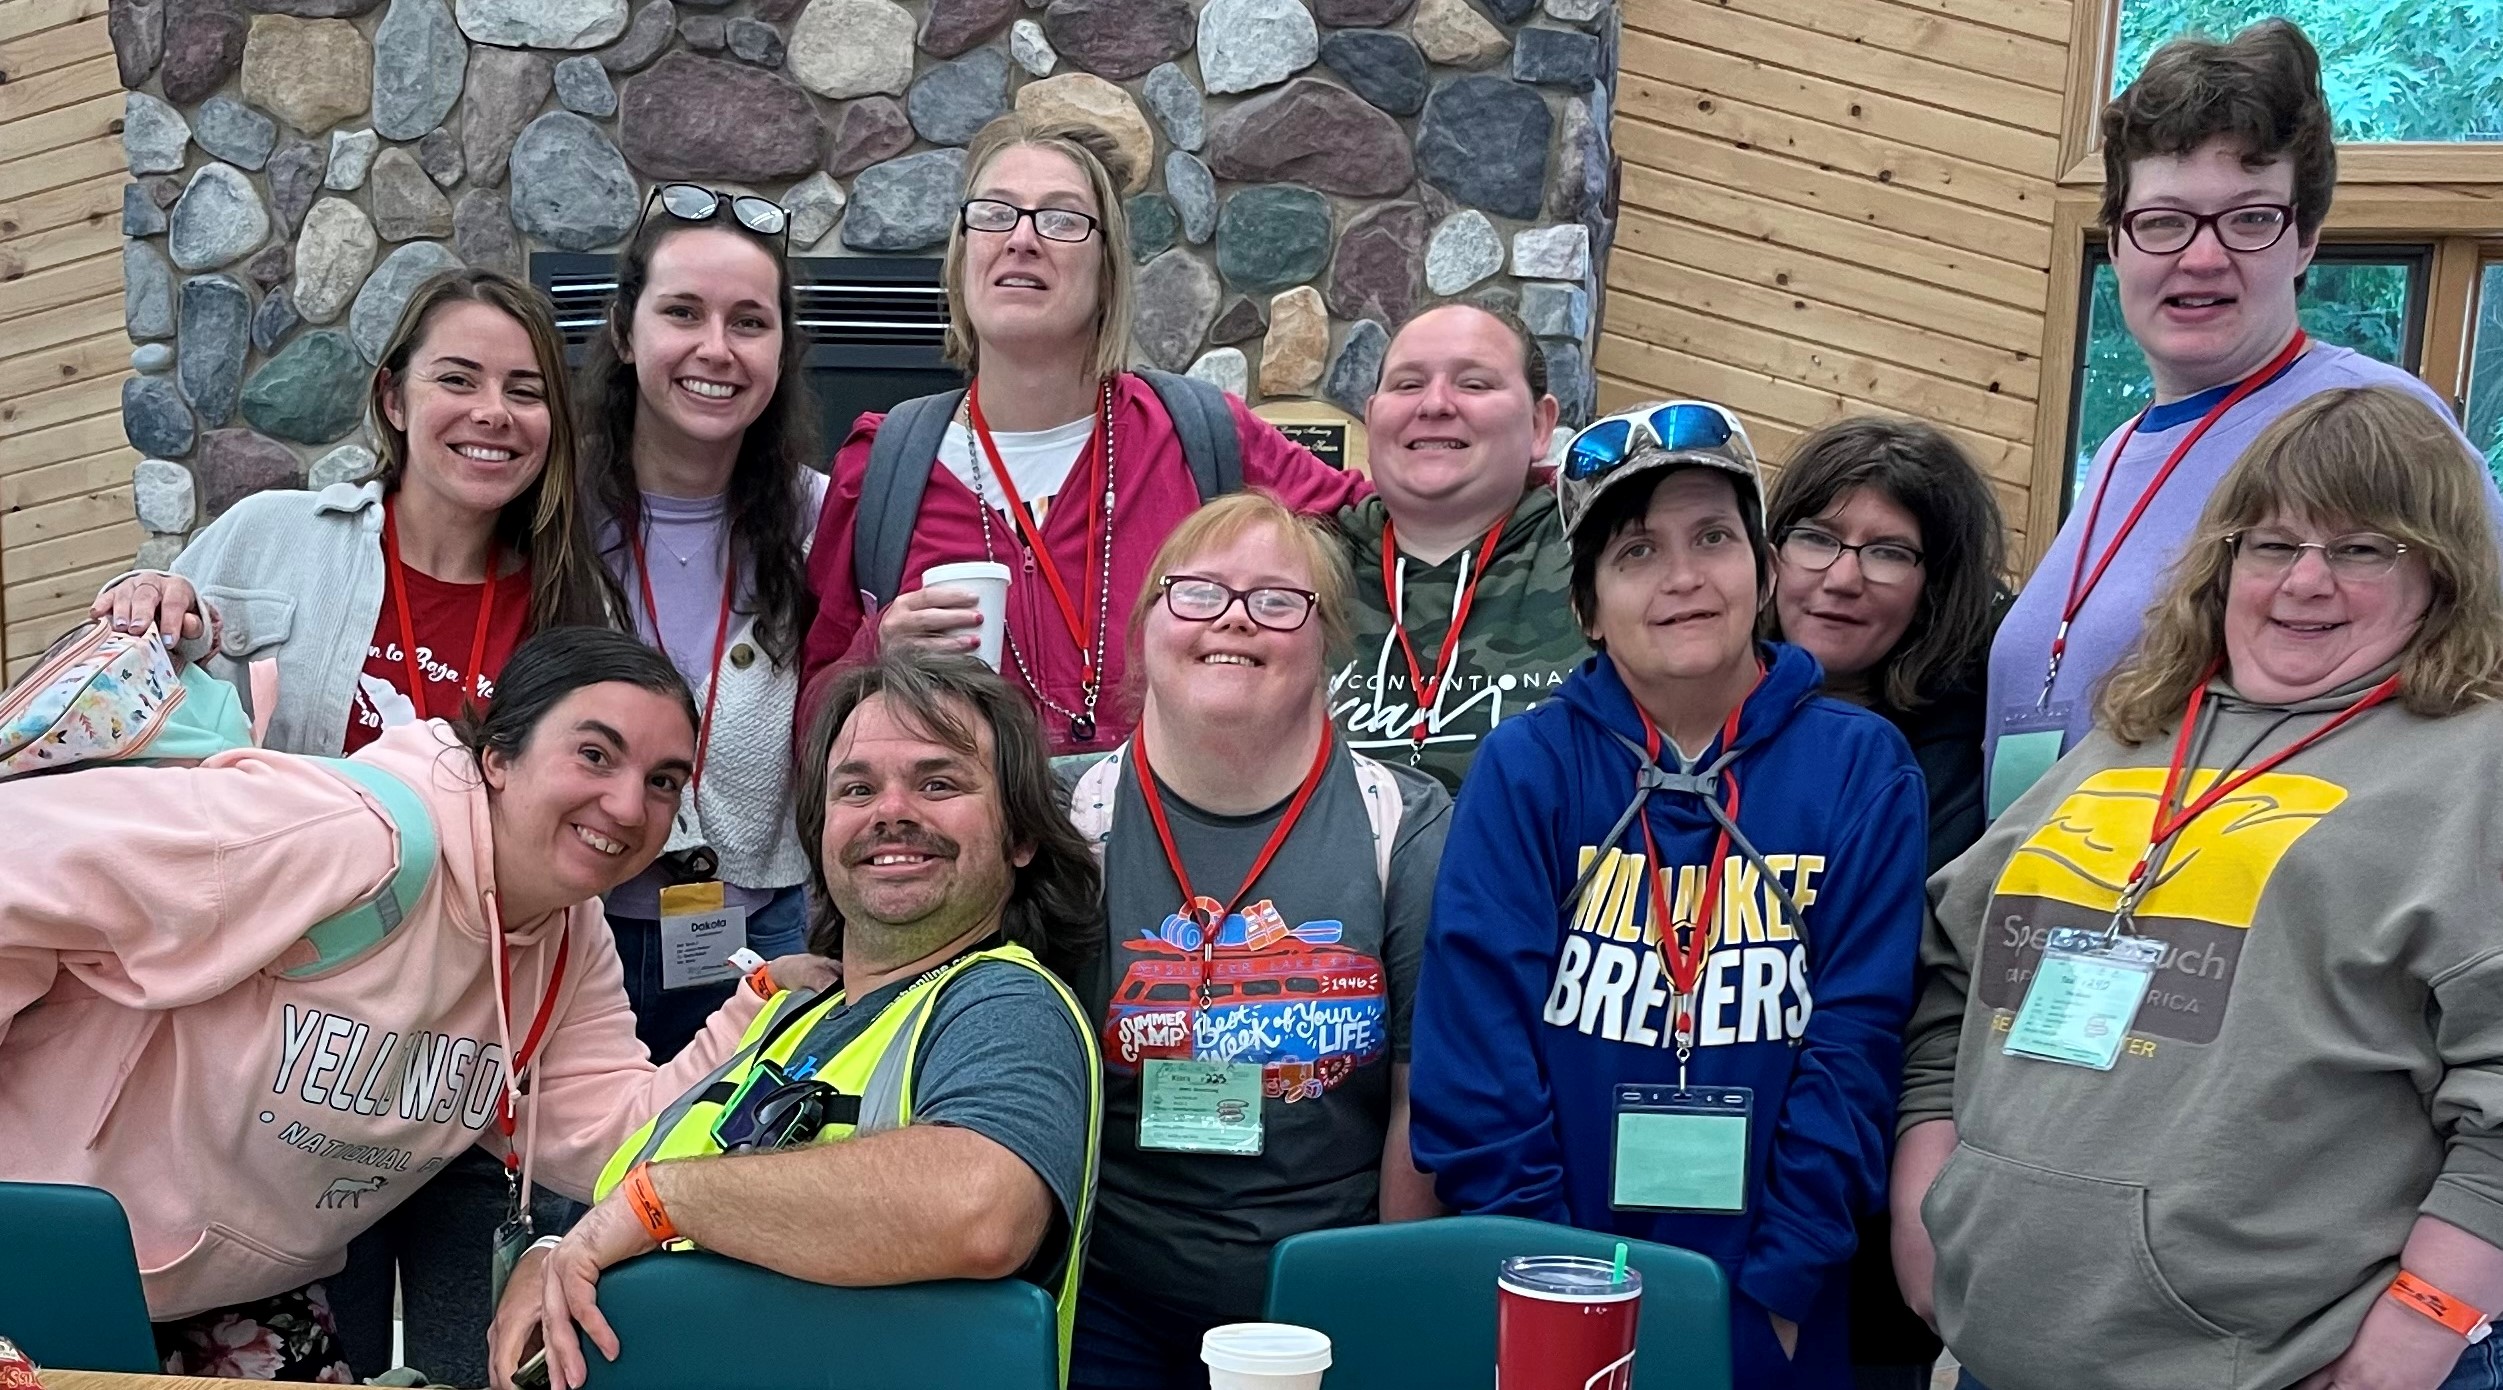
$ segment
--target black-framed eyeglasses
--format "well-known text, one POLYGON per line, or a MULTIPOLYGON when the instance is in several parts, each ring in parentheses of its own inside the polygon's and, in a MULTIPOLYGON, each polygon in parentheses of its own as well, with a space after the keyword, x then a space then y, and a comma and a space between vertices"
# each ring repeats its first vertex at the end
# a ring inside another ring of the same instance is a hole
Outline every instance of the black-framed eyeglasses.
POLYGON ((851 1100, 853 1119, 857 1117, 857 1097, 845 1097, 827 1083, 813 1079, 785 1080, 756 1095, 739 1095, 716 1123, 713 1135, 725 1152, 766 1151, 812 1142, 829 1122, 842 1117, 835 1114, 841 1102, 851 1100))
POLYGON ((784 239, 786 249, 790 213, 780 205, 758 195, 728 194, 688 182, 657 185, 647 199, 637 226, 637 232, 656 205, 676 219, 692 223, 710 222, 726 207, 739 225, 761 236, 784 239))
POLYGON ((2203 229, 2213 229, 2220 244, 2230 251, 2245 253, 2261 252, 2277 244, 2294 221, 2294 208, 2288 204, 2262 203, 2239 206, 2210 214, 2197 214, 2184 209, 2164 207, 2139 208, 2120 215, 2120 229, 2140 252, 2153 255, 2175 254, 2186 249, 2203 229))
POLYGON ((1100 226, 1099 220, 1090 214, 1063 208, 1025 208, 994 199, 969 199, 961 205, 960 220, 967 230, 994 233, 1011 232, 1020 219, 1032 218, 1038 236, 1058 242, 1075 243, 1087 241, 1100 226))
POLYGON ((1166 576, 1161 585, 1165 606, 1175 618, 1193 622, 1214 622, 1239 600, 1252 623, 1272 631, 1293 632, 1304 626, 1317 604, 1318 595, 1310 590, 1273 586, 1241 590, 1199 576, 1166 576))
POLYGON ((1894 541, 1877 541, 1853 545, 1812 526, 1801 525, 1790 528, 1780 539, 1780 553, 1784 559, 1805 569, 1821 572, 1830 569, 1845 552, 1856 556, 1864 578, 1872 584, 1889 585, 1909 581, 1919 570, 1925 560, 1921 551, 1894 541))
POLYGON ((2378 579, 2390 573, 2410 546, 2378 532, 2353 532, 2322 541, 2303 541, 2284 531, 2256 529, 2226 536, 2237 568, 2257 576, 2277 576, 2292 570, 2304 550, 2318 550, 2334 577, 2358 580, 2378 579))

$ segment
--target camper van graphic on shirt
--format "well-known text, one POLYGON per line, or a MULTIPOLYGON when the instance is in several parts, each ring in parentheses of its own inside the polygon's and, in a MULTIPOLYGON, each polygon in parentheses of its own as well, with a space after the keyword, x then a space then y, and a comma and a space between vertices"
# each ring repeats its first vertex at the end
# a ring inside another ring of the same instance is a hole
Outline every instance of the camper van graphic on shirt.
MULTIPOLYGON (((1205 940, 1200 923, 1169 913, 1156 930, 1122 942, 1122 972, 1106 1015, 1101 1048, 1114 1074, 1135 1075, 1143 1058, 1194 1055, 1205 1060, 1260 1062, 1266 1096, 1291 1102, 1319 1098, 1387 1051, 1387 991, 1381 961, 1341 945, 1342 923, 1328 919, 1291 927, 1265 898, 1224 920, 1208 963, 1209 1005, 1197 1009, 1205 940)), ((1220 906, 1203 898, 1204 912, 1220 906)))

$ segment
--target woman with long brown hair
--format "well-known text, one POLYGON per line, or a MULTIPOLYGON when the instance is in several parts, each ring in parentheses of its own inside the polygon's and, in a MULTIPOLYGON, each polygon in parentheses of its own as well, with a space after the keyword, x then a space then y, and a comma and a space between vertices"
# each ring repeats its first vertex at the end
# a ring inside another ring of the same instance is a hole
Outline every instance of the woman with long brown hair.
POLYGON ((606 570, 620 585, 631 628, 666 654, 698 696, 702 757, 661 859, 605 898, 642 1038, 657 1058, 674 1057, 737 985, 725 957, 745 944, 769 958, 800 950, 806 934, 806 857, 792 815, 790 776, 800 646, 812 614, 803 557, 827 484, 816 470, 815 411, 802 365, 806 350, 786 248, 788 212, 763 198, 680 183, 656 187, 617 264, 617 291, 586 352, 577 387, 583 499, 606 570))
MULTIPOLYGON (((152 622, 211 673, 232 682, 266 724, 263 745, 280 753, 354 754, 397 726, 457 717, 491 701, 504 664, 531 633, 560 625, 607 624, 613 587, 595 561, 577 494, 575 435, 561 338, 549 302, 538 289, 491 270, 459 269, 430 278, 411 295, 371 381, 366 432, 378 464, 365 480, 247 496, 195 537, 168 571, 138 571, 109 584, 93 610, 135 630, 152 622)), ((394 1266, 403 1282, 407 1362, 460 1384, 483 1381, 483 1334, 491 1309, 476 1279, 508 1197, 501 1165, 475 1151, 452 1159, 436 1181, 352 1243, 346 1272, 325 1283, 347 1358, 361 1375, 390 1365, 394 1266)), ((542 1220, 561 1220, 565 1204, 551 1196, 541 1205, 542 1220)))

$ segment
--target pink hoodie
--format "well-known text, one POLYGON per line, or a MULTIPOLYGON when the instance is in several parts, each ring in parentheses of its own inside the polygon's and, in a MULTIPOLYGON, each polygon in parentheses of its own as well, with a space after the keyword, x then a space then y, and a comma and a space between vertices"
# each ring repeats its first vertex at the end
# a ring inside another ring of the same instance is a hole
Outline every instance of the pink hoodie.
POLYGON ((278 975, 308 927, 364 899, 397 868, 397 836, 366 794, 311 760, 253 749, 220 755, 197 767, 108 767, 0 783, 10 862, 0 901, 0 1179, 80 1183, 112 1190, 128 1211, 152 1317, 163 1320, 284 1291, 339 1270, 347 1244, 470 1144, 506 1151, 493 1119, 508 1055, 543 1000, 561 936, 572 956, 518 1122, 534 1177, 581 1199, 618 1143, 727 1056, 759 1002, 742 989, 677 1059, 656 1071, 636 1036, 612 938, 596 901, 509 929, 514 973, 510 1034, 500 1025, 484 904, 494 874, 487 799, 469 758, 439 721, 393 728, 358 755, 417 787, 435 816, 440 858, 426 892, 384 943, 326 975, 296 982, 278 975))

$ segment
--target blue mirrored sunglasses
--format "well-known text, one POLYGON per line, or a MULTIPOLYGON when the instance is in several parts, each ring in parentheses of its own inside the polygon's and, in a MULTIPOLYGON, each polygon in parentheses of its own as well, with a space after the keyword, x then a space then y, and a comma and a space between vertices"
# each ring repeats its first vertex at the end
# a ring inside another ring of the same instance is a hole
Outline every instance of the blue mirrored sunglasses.
POLYGON ((1642 448, 1655 447, 1670 450, 1723 448, 1733 438, 1733 428, 1727 416, 1713 406, 1692 402, 1668 402, 1645 414, 1612 416, 1585 427, 1571 440, 1564 464, 1565 478, 1582 481, 1605 473, 1642 448))

